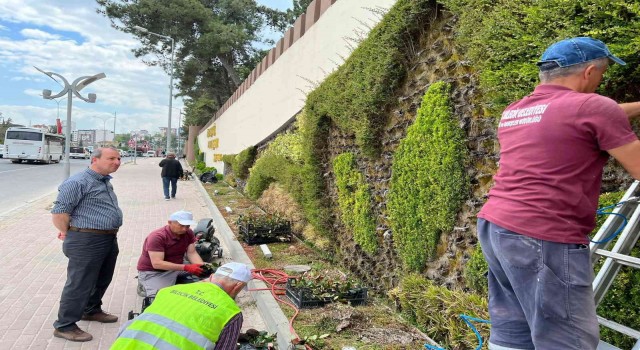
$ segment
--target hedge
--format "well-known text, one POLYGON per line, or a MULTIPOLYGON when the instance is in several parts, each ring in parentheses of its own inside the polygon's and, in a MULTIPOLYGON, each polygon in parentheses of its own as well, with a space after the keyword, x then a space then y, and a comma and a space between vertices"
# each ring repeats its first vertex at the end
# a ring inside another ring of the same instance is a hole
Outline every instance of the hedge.
POLYGON ((395 247, 405 267, 414 271, 421 271, 429 259, 434 257, 441 233, 451 230, 467 190, 468 184, 464 169, 464 163, 466 151, 464 133, 452 114, 449 95, 449 84, 438 82, 431 85, 425 94, 414 122, 408 129, 406 137, 402 140, 394 155, 390 188, 387 205, 389 220, 393 233, 395 247))
POLYGON ((358 170, 356 162, 355 155, 351 153, 343 153, 335 158, 333 162, 333 167, 335 175, 338 195, 338 201, 342 220, 347 228, 352 232, 355 242, 359 244, 364 251, 370 254, 374 254, 378 247, 378 241, 376 233, 376 222, 371 210, 372 201, 369 186, 366 181, 364 175, 358 170))

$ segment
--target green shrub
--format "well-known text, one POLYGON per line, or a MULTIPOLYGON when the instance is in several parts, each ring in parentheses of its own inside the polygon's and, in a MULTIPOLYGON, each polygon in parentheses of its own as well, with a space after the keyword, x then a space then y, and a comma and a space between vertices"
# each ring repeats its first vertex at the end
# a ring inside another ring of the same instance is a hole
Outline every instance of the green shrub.
POLYGON ((239 153, 235 158, 233 165, 233 169, 234 175, 238 178, 243 179, 247 179, 249 173, 249 169, 253 164, 255 160, 256 154, 256 150, 254 146, 250 146, 244 150, 239 153))
POLYGON ((333 167, 335 175, 338 195, 338 201, 342 219, 345 225, 353 234, 355 242, 359 244, 366 253, 374 254, 378 247, 378 242, 376 232, 376 223, 371 210, 371 196, 369 188, 364 176, 357 168, 355 157, 352 153, 343 153, 335 158, 333 162, 333 167))
POLYGON ((302 146, 300 153, 304 164, 296 170, 299 174, 302 186, 293 193, 303 209, 306 217, 317 233, 331 239, 330 220, 321 160, 329 127, 333 123, 347 133, 355 135, 357 144, 366 156, 378 155, 380 147, 379 138, 389 108, 397 103, 397 92, 407 73, 410 53, 406 47, 414 45, 423 30, 435 16, 436 2, 428 0, 398 0, 379 23, 336 71, 331 74, 313 91, 308 95, 300 125, 302 146))
POLYGON ((268 145, 262 152, 251 169, 249 177, 247 181, 246 192, 251 198, 256 199, 260 197, 264 190, 266 190, 272 182, 277 182, 281 184, 285 190, 291 194, 296 191, 292 188, 300 185, 300 180, 293 177, 299 176, 299 172, 294 169, 301 167, 301 153, 302 149, 301 134, 299 130, 300 121, 298 119, 295 123, 294 130, 280 134, 272 141, 268 145))
MULTIPOLYGON (((270 143, 263 153, 266 154, 271 154, 283 157, 294 163, 300 164, 302 161, 302 144, 301 133, 297 131, 288 131, 288 132, 280 134, 270 143)), ((299 121, 295 123, 299 126, 299 121)), ((294 129, 298 129, 297 125, 294 129)))
MULTIPOLYGON (((472 317, 489 320, 487 301, 485 297, 456 290, 450 290, 445 287, 435 285, 424 277, 416 274, 409 274, 402 279, 398 287, 390 291, 389 296, 399 304, 403 314, 444 348, 451 349, 475 349, 478 344, 475 334, 458 315, 464 314, 472 317)), ((474 323, 484 339, 488 339, 489 329, 488 324, 474 323)))
POLYGON ((488 264, 484 258, 480 244, 478 243, 472 252, 471 256, 464 269, 465 285, 470 289, 477 293, 484 295, 488 295, 488 282, 486 274, 488 273, 488 264))
POLYGON ((640 7, 637 3, 624 0, 578 0, 574 1, 558 0, 535 1, 531 0, 516 1, 506 0, 487 1, 467 0, 440 0, 458 19, 456 27, 456 41, 466 52, 465 56, 480 73, 480 86, 485 105, 494 113, 500 111, 505 105, 530 93, 538 80, 536 62, 547 47, 555 41, 574 36, 591 36, 607 43, 612 52, 628 62, 627 66, 613 65, 605 78, 603 92, 621 101, 638 99, 639 91, 627 87, 637 85, 640 79, 638 48, 640 41, 640 7))
POLYGON ((195 156, 196 166, 197 167, 198 162, 204 162, 205 153, 201 152, 199 146, 199 144, 197 138, 194 141, 194 152, 195 156))
POLYGON ((306 105, 306 111, 314 121, 327 116, 342 129, 355 134, 357 143, 366 155, 372 156, 378 153, 380 136, 388 106, 396 103, 395 93, 406 76, 408 61, 407 43, 413 40, 429 22, 435 8, 435 2, 426 0, 398 0, 383 19, 369 34, 352 53, 342 66, 326 78, 320 86, 309 94, 306 105))
POLYGON ((424 97, 414 123, 408 128, 406 137, 401 142, 394 156, 387 206, 390 224, 393 231, 395 246, 405 267, 415 271, 420 271, 428 259, 434 257, 441 233, 452 229, 463 198, 466 194, 467 182, 464 170, 464 162, 466 150, 464 143, 464 134, 453 117, 448 94, 449 88, 448 84, 440 82, 431 85, 424 97))
POLYGON ((282 180, 278 182, 286 182, 286 178, 290 169, 293 164, 284 157, 272 154, 265 154, 256 160, 255 165, 250 169, 250 173, 245 190, 249 197, 253 199, 256 199, 260 197, 263 191, 267 189, 271 183, 279 179, 282 180))
POLYGON ((223 155, 222 160, 225 166, 225 167, 229 167, 232 168, 236 158, 236 154, 226 154, 228 155, 223 155))

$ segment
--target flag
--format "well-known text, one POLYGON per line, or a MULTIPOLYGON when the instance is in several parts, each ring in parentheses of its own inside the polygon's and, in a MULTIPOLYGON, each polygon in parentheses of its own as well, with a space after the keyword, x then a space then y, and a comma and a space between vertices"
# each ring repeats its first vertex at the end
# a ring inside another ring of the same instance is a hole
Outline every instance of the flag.
POLYGON ((58 134, 62 134, 62 126, 61 122, 59 118, 56 119, 57 132, 58 134))

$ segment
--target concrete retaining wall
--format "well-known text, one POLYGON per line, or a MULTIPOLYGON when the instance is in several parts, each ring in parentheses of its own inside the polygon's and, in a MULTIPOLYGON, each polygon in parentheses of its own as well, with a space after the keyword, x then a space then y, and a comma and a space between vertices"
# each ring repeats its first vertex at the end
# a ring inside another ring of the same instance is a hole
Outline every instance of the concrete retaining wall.
POLYGON ((279 130, 294 118, 304 105, 307 93, 320 83, 348 57, 357 43, 352 40, 364 36, 382 19, 379 9, 389 9, 397 0, 316 0, 309 5, 307 12, 298 18, 293 27, 286 32, 284 36, 249 76, 223 107, 200 132, 197 138, 200 150, 206 153, 205 159, 207 166, 215 166, 219 172, 223 171, 222 155, 238 153, 249 146, 258 144, 279 130))

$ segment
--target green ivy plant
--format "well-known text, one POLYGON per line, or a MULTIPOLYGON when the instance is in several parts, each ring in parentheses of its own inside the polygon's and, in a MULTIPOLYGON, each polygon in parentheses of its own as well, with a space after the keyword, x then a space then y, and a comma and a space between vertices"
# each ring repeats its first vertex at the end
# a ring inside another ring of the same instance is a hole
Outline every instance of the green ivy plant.
POLYGON ((378 241, 376 233, 376 223, 371 210, 371 194, 367 183, 363 174, 358 170, 354 153, 347 152, 339 155, 333 160, 333 168, 335 176, 338 195, 338 201, 341 214, 341 218, 345 225, 353 234, 355 242, 359 244, 366 253, 374 254, 378 247, 378 241))
POLYGON ((385 122, 385 116, 389 108, 397 103, 397 92, 407 74, 411 54, 406 47, 412 47, 424 29, 433 18, 437 7, 434 1, 426 0, 398 0, 381 21, 358 46, 339 68, 326 78, 317 88, 308 95, 303 113, 301 131, 303 165, 298 169, 302 186, 296 194, 309 222, 318 233, 331 239, 330 218, 325 194, 326 190, 322 175, 323 153, 329 128, 333 123, 347 133, 355 135, 356 142, 365 156, 376 157, 380 152, 380 134, 385 122))
POLYGON ((480 244, 478 243, 472 251, 471 256, 464 269, 464 280, 465 284, 468 288, 481 295, 488 295, 488 282, 487 278, 488 268, 488 264, 484 258, 480 244))
POLYGON ((467 180, 464 170, 464 164, 466 149, 464 142, 464 133, 453 116, 449 96, 449 84, 438 82, 431 85, 424 96, 415 121, 408 129, 406 137, 401 142, 394 156, 390 189, 387 206, 390 224, 393 231, 394 245, 405 267, 414 271, 421 271, 427 260, 434 257, 441 233, 446 232, 452 229, 463 199, 466 194, 467 180))
POLYGON ((547 47, 555 41, 575 36, 591 36, 604 41, 612 51, 630 64, 626 66, 612 65, 604 81, 602 92, 620 101, 637 100, 640 92, 627 87, 640 84, 639 56, 638 52, 640 45, 640 6, 637 2, 622 0, 547 0, 543 1, 529 0, 518 1, 504 0, 487 1, 471 0, 438 0, 457 17, 456 32, 456 41, 466 52, 465 56, 479 72, 481 93, 488 112, 494 114, 499 113, 506 105, 529 94, 538 81, 536 62, 547 47))

